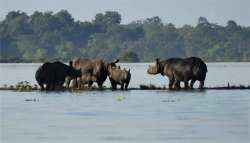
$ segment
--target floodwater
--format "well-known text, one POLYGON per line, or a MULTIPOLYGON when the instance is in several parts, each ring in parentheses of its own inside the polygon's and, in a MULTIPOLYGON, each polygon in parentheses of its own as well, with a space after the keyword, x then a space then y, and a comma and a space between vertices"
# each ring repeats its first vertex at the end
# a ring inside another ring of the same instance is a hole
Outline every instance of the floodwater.
MULTIPOLYGON (((149 142, 176 143, 236 143, 234 142, 246 143, 250 143, 250 90, 219 90, 191 91, 145 90, 117 91, 106 90, 104 91, 60 92, 56 92, 46 93, 37 91, 29 92, 0 91, 0 142, 3 143, 43 143, 47 142, 58 143, 66 143, 71 142, 76 143, 89 142, 93 143, 114 142, 123 142, 145 143, 149 142)), ((232 85, 250 85, 250 63, 208 63, 208 72, 205 86, 223 86, 228 84, 228 82, 232 85)), ((7 84, 14 84, 18 81, 26 80, 32 83, 35 83, 34 75, 35 71, 40 64, 0 64, 0 85, 7 84)), ((130 87, 137 87, 141 84, 154 84, 161 86, 168 84, 167 79, 159 75, 155 76, 146 74, 147 64, 142 63, 138 64, 120 64, 121 67, 130 68, 132 75, 130 87)), ((111 87, 108 79, 104 86, 111 87)))

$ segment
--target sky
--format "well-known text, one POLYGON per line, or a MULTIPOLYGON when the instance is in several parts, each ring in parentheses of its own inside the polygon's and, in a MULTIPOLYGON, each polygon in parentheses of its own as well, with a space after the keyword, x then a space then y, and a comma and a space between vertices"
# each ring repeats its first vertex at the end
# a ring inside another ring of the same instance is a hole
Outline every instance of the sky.
POLYGON ((5 16, 9 11, 18 10, 25 12, 29 15, 36 11, 43 11, 41 12, 50 11, 57 12, 65 8, 72 15, 75 20, 86 21, 91 21, 97 13, 103 13, 106 11, 118 11, 122 16, 122 23, 126 24, 127 23, 137 20, 141 20, 155 16, 159 16, 163 21, 165 23, 172 23, 178 27, 180 27, 186 24, 192 25, 196 25, 199 17, 201 16, 207 18, 209 22, 216 23, 220 25, 226 25, 228 20, 232 20, 236 21, 239 25, 246 26, 250 26, 250 0, 0 0, 0 19, 3 20, 5 16))

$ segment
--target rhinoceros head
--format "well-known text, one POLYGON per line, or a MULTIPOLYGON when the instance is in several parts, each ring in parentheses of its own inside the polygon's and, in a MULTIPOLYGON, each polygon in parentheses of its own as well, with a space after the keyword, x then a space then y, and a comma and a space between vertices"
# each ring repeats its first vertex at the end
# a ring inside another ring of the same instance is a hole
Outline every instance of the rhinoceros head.
POLYGON ((110 73, 113 67, 114 69, 116 67, 116 63, 120 62, 119 61, 119 59, 114 60, 113 62, 107 63, 106 67, 109 75, 110 73))
POLYGON ((159 64, 159 59, 157 58, 155 63, 148 66, 147 73, 149 74, 153 74, 154 75, 160 73, 159 69, 160 71, 159 64))
POLYGON ((72 61, 69 62, 69 67, 68 76, 72 77, 73 78, 80 77, 82 75, 81 68, 79 69, 75 69, 72 65, 72 61))

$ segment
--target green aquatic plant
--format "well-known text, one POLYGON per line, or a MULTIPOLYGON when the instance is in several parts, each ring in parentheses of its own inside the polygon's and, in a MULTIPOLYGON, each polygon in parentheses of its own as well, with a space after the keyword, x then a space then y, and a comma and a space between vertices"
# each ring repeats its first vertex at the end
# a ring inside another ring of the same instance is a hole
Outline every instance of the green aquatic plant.
POLYGON ((27 81, 22 81, 18 82, 15 86, 16 91, 20 92, 25 91, 31 91, 32 89, 32 85, 27 81))
POLYGON ((116 100, 117 98, 117 102, 118 100, 120 102, 126 99, 126 97, 124 96, 117 96, 116 100))

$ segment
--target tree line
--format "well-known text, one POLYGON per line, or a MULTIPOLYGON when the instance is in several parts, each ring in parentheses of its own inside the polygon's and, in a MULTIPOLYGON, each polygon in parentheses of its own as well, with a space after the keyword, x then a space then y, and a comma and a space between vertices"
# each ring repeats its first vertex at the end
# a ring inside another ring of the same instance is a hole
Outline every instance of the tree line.
POLYGON ((62 10, 56 13, 50 12, 43 12, 35 11, 32 15, 28 15, 24 12, 18 11, 10 11, 0 23, 0 45, 1 51, 0 58, 0 62, 41 62, 55 60, 67 61, 75 57, 94 58, 102 58, 108 60, 119 58, 125 62, 149 62, 155 59, 156 57, 164 59, 172 57, 183 57, 196 56, 200 57, 206 61, 220 62, 221 61, 250 61, 250 27, 239 26, 235 21, 231 20, 224 26, 209 22, 205 17, 200 17, 196 26, 185 25, 177 29, 173 23, 163 23, 161 19, 157 16, 132 22, 127 24, 121 24, 121 15, 115 11, 107 11, 104 13, 98 13, 92 21, 76 21, 67 10, 62 10))

